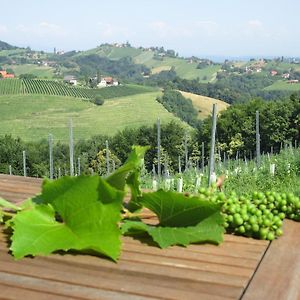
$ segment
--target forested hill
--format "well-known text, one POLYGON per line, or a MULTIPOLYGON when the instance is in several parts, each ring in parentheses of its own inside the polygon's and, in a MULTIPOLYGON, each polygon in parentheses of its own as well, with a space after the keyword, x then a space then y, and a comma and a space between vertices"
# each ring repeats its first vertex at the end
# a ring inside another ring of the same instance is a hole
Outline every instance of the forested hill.
POLYGON ((0 40, 0 51, 3 50, 13 50, 18 48, 19 47, 13 46, 7 43, 0 40))

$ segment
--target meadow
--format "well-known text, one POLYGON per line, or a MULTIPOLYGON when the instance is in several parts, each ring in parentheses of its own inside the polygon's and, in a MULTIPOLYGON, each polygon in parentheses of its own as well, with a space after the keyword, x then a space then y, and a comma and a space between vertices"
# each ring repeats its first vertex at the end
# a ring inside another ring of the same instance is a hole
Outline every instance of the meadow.
POLYGON ((199 78, 200 82, 210 82, 214 80, 217 72, 220 70, 220 65, 214 65, 201 69, 197 69, 198 63, 194 62, 191 63, 185 59, 177 58, 164 57, 163 60, 159 60, 153 59, 143 62, 147 67, 151 68, 152 73, 156 73, 165 70, 169 70, 173 67, 178 75, 182 78, 187 79, 194 79, 199 78))
POLYGON ((10 134, 15 137, 20 137, 25 141, 30 141, 42 139, 47 137, 49 133, 53 134, 55 140, 61 140, 67 142, 69 134, 68 125, 71 117, 74 125, 74 134, 75 140, 82 139, 86 139, 94 135, 100 134, 112 136, 117 132, 127 127, 135 128, 144 125, 153 125, 159 116, 163 124, 173 120, 179 120, 170 113, 165 110, 162 105, 157 102, 156 98, 162 92, 153 92, 123 97, 115 98, 107 101, 101 106, 97 106, 86 100, 77 98, 63 96, 37 95, 10 95, 0 96, 0 110, 2 114, 0 121, 0 135, 10 134))
POLYGON ((278 80, 273 84, 263 89, 268 91, 277 90, 284 90, 293 92, 294 91, 300 91, 300 83, 287 83, 287 82, 282 80, 278 80))
POLYGON ((212 111, 212 108, 213 104, 217 104, 218 109, 218 113, 226 109, 230 106, 229 104, 223 101, 216 99, 204 96, 198 95, 191 93, 180 91, 181 94, 186 98, 188 98, 192 100, 193 105, 198 112, 198 116, 200 119, 204 119, 210 116, 212 111))
POLYGON ((9 68, 13 70, 16 76, 20 76, 22 74, 31 74, 37 76, 38 78, 51 79, 53 78, 54 74, 54 69, 51 67, 45 66, 41 66, 34 64, 23 64, 21 65, 5 65, 4 68, 9 68))

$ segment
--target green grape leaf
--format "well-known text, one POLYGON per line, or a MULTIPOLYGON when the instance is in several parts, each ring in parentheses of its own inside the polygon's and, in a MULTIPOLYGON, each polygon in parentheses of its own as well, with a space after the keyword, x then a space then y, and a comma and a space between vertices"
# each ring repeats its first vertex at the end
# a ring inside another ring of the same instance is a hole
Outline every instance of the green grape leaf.
MULTIPOLYGON (((145 153, 149 148, 150 147, 134 146, 133 149, 124 165, 122 166, 118 169, 105 180, 112 186, 119 190, 124 190, 126 184, 126 180, 129 174, 135 172, 139 174, 141 168, 143 163, 143 160, 145 153)), ((136 185, 131 185, 131 189, 133 189, 133 195, 136 191, 136 185)))
POLYGON ((97 176, 81 176, 77 177, 65 177, 53 182, 44 182, 41 195, 38 197, 40 204, 34 204, 20 212, 12 219, 12 224, 13 232, 11 249, 14 256, 18 259, 28 255, 47 255, 56 250, 62 250, 66 251, 71 249, 82 251, 90 250, 99 254, 103 254, 115 260, 119 257, 121 244, 120 237, 121 233, 118 224, 121 219, 121 211, 124 192, 118 190, 112 187, 104 180, 97 176))
POLYGON ((0 207, 12 209, 18 211, 16 210, 21 210, 19 209, 21 208, 16 205, 0 197, 0 207))
POLYGON ((198 196, 188 197, 180 193, 160 190, 159 191, 150 193, 144 193, 140 199, 141 204, 155 213, 158 217, 160 226, 177 227, 183 227, 194 226, 213 215, 219 216, 214 220, 219 224, 223 224, 223 219, 221 215, 221 206, 208 201, 202 201, 198 196))
POLYGON ((4 221, 3 216, 4 218, 4 212, 3 210, 4 208, 4 210, 8 209, 17 211, 21 208, 16 205, 0 197, 0 218, 0 223, 3 223, 4 221), (2 210, 1 208, 3 208, 2 210))
POLYGON ((154 241, 162 248, 166 248, 173 245, 177 245, 186 246, 192 243, 209 243, 218 244, 223 241, 223 236, 224 230, 222 226, 218 222, 219 217, 217 212, 215 214, 199 223, 198 225, 186 227, 172 227, 152 226, 138 221, 134 221, 126 220, 122 226, 122 233, 129 235, 136 235, 140 234, 144 232, 151 236, 154 241))
POLYGON ((206 242, 218 244, 223 241, 224 228, 220 205, 215 204, 210 202, 201 200, 197 197, 187 197, 182 194, 171 192, 166 192, 161 190, 153 193, 145 193, 140 199, 140 203, 152 211, 157 215, 160 222, 157 226, 152 226, 136 221, 126 220, 122 226, 122 233, 125 234, 135 235, 144 232, 150 235, 153 239, 162 249, 172 245, 181 245, 185 246, 191 243, 202 243, 206 242))

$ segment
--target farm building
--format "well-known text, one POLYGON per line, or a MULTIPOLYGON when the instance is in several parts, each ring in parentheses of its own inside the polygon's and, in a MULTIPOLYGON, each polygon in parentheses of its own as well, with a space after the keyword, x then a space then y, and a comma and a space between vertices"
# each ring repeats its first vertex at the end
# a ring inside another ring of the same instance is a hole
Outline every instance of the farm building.
POLYGON ((118 86, 119 84, 119 82, 115 79, 111 77, 105 77, 100 79, 102 80, 99 82, 97 86, 100 88, 103 87, 114 86, 118 86))
POLYGON ((14 74, 10 74, 6 72, 8 71, 0 71, 0 74, 3 76, 0 76, 0 77, 5 78, 13 78, 16 76, 14 74))
POLYGON ((73 86, 77 85, 77 81, 76 77, 71 75, 68 75, 64 77, 64 82, 69 84, 71 85, 75 85, 73 86))

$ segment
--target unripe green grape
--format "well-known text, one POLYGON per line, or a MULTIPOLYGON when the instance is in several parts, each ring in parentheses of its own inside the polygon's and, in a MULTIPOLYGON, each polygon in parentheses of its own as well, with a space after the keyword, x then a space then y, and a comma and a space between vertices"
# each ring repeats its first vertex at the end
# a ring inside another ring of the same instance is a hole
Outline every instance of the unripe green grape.
POLYGON ((257 224, 253 224, 252 227, 253 232, 258 232, 259 230, 259 225, 257 224))
POLYGON ((243 226, 239 226, 238 231, 240 234, 244 234, 246 231, 245 227, 243 226))
POLYGON ((275 236, 273 232, 268 232, 267 236, 267 240, 270 240, 271 241, 275 239, 275 236))
POLYGON ((260 228, 259 233, 261 239, 266 239, 267 238, 268 230, 267 228, 260 228))
POLYGON ((282 221, 285 217, 285 213, 281 212, 277 215, 280 217, 280 218, 282 221))

